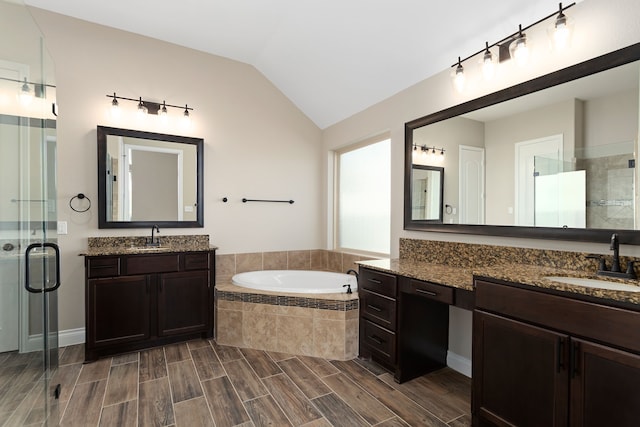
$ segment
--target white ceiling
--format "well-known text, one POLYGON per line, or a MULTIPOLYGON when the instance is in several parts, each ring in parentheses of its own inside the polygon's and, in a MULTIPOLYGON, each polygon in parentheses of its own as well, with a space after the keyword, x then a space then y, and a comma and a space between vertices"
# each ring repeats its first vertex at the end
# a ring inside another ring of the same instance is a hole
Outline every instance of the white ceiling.
POLYGON ((24 0, 29 5, 85 20, 147 36, 251 64, 263 74, 312 120, 321 128, 326 128, 430 76, 447 69, 460 56, 465 57, 481 49, 486 41, 493 43, 516 31, 518 24, 527 26, 558 9, 558 2, 554 0, 313 0, 120 0, 97 1, 77 0, 24 0))

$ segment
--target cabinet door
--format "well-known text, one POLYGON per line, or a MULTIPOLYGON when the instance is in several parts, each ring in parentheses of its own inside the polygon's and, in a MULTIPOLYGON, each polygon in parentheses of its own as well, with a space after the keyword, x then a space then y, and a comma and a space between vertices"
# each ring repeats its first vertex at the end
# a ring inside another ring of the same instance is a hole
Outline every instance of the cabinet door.
POLYGON ((150 294, 149 277, 145 275, 101 279, 88 279, 88 308, 87 341, 89 347, 95 347, 120 344, 148 339, 150 335, 150 294))
POLYGON ((207 271, 194 271, 190 272, 168 273, 159 275, 158 284, 158 335, 164 336, 207 331, 212 322, 211 315, 213 308, 210 301, 209 276, 207 271))
POLYGON ((568 373, 566 368, 568 337, 548 330, 476 310, 473 321, 473 408, 474 426, 495 425, 504 426, 515 425, 523 427, 556 426, 567 425, 568 417, 568 373))
POLYGON ((618 427, 639 425, 640 415, 640 356, 589 342, 576 339, 572 339, 571 396, 571 426, 614 426, 618 427))

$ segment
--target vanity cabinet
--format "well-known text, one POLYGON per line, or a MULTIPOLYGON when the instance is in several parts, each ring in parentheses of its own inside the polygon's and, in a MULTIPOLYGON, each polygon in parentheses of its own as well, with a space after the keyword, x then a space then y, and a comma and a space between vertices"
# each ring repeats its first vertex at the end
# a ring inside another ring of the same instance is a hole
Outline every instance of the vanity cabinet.
POLYGON ((213 337, 213 319, 214 251, 205 252, 155 253, 109 256, 85 256, 86 286, 86 332, 85 359, 90 362, 102 356, 201 337, 213 337))
POLYGON ((473 426, 566 426, 600 426, 605 425, 636 426, 640 415, 640 313, 630 308, 613 307, 595 302, 580 300, 502 282, 483 280, 476 280, 476 307, 473 320, 473 393, 472 404, 473 426))
POLYGON ((390 370, 395 370, 396 364, 397 284, 397 276, 361 267, 358 282, 358 292, 360 300, 360 332, 359 353, 361 357, 370 358, 390 370))

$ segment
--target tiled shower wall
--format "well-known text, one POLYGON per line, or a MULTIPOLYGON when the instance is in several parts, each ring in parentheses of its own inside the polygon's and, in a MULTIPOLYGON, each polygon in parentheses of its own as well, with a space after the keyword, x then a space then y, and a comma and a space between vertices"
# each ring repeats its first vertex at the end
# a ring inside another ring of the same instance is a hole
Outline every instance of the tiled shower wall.
POLYGON ((216 283, 228 283, 234 274, 243 272, 259 270, 309 270, 343 272, 352 269, 357 271, 358 267, 354 262, 373 258, 336 251, 322 250, 298 250, 296 251, 262 252, 250 253, 228 254, 216 255, 216 283))

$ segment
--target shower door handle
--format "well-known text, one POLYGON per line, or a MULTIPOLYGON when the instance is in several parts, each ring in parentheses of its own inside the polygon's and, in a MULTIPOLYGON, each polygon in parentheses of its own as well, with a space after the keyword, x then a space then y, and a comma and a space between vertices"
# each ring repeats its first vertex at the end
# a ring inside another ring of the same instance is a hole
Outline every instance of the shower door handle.
POLYGON ((32 293, 51 292, 57 290, 60 286, 60 252, 57 244, 48 242, 36 243, 31 244, 26 248, 25 255, 25 289, 32 293), (55 254, 55 282, 54 286, 42 289, 32 288, 30 284, 30 255, 31 251, 37 248, 44 248, 48 247, 53 249, 55 254))

